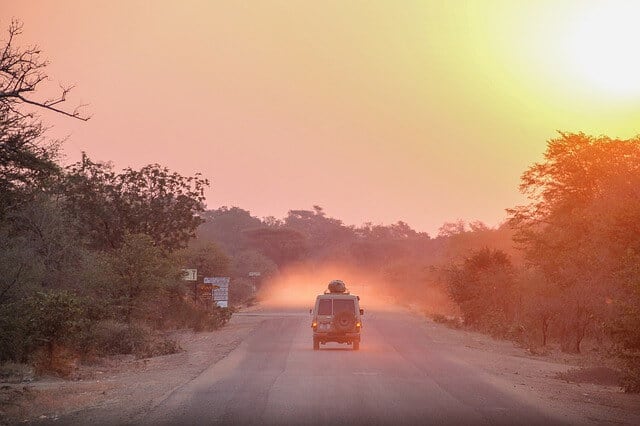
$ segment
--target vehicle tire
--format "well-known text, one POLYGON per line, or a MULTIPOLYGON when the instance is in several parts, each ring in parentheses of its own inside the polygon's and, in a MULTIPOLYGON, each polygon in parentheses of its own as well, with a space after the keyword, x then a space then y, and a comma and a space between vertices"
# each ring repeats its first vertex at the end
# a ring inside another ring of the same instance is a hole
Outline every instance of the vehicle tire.
POLYGON ((360 344, 360 342, 358 341, 354 341, 353 344, 353 350, 359 350, 360 344))
POLYGON ((354 313, 349 311, 341 311, 334 315, 333 322, 333 327, 336 331, 341 332, 348 332, 353 330, 356 324, 356 318, 354 313))
POLYGON ((314 338, 313 341, 313 350, 319 350, 319 348, 320 344, 318 339, 316 338, 314 338))

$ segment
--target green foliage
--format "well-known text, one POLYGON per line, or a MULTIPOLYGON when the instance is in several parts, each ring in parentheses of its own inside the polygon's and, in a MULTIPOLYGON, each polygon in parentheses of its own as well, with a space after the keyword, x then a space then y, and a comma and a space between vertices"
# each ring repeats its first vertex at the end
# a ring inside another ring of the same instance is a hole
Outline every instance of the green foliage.
POLYGON ((98 323, 93 327, 92 332, 88 337, 90 339, 87 345, 91 350, 101 354, 131 354, 135 355, 139 358, 146 358, 160 355, 164 355, 178 352, 180 349, 177 343, 173 340, 165 338, 149 328, 134 324, 120 322, 113 320, 106 320, 98 323))
MULTIPOLYGON (((327 217, 321 206, 314 206, 314 211, 304 210, 290 210, 285 218, 283 222, 284 227, 298 231, 305 236, 307 243, 307 249, 317 257, 326 257, 330 255, 335 246, 353 238, 354 230, 343 225, 342 221, 334 218, 327 217)), ((282 227, 277 226, 269 228, 273 229, 282 227)))
POLYGON ((190 328, 197 332, 202 331, 210 331, 218 329, 227 324, 231 317, 233 312, 233 308, 222 308, 215 305, 203 305, 193 303, 187 299, 174 299, 169 306, 171 314, 170 318, 167 318, 167 322, 165 326, 172 326, 178 328, 190 328))
POLYGON ((33 193, 48 186, 54 177, 60 173, 60 169, 55 160, 58 150, 57 144, 42 140, 43 128, 41 124, 30 120, 9 110, 0 103, 0 217, 25 201, 30 199, 33 193))
POLYGON ((198 213, 204 211, 204 189, 210 183, 198 174, 193 177, 182 176, 156 164, 146 166, 139 170, 128 168, 119 173, 114 172, 109 164, 95 163, 85 157, 82 161, 67 168, 64 179, 60 185, 60 191, 64 194, 65 206, 81 223, 83 234, 90 236, 93 246, 100 249, 111 249, 120 247, 126 233, 135 234, 145 234, 151 237, 158 246, 168 251, 186 247, 189 240, 195 236, 195 230, 203 222, 198 213))
MULTIPOLYGON (((7 37, 0 40, 0 111, 0 221, 5 214, 31 198, 31 196, 49 185, 51 179, 59 174, 60 168, 55 160, 58 153, 58 144, 43 139, 44 127, 33 113, 20 111, 20 106, 24 104, 25 97, 35 92, 38 86, 46 77, 45 70, 48 62, 41 57, 39 49, 32 47, 23 48, 15 45, 15 41, 22 32, 22 25, 14 19, 8 28, 7 37)), ((31 105, 46 106, 42 103, 36 102, 31 105)), ((56 103, 64 101, 63 95, 56 103)))
POLYGON ((143 234, 124 234, 122 246, 107 257, 115 275, 115 279, 110 288, 110 297, 119 314, 127 320, 147 318, 145 319, 152 320, 162 314, 161 310, 153 308, 158 306, 158 299, 166 296, 168 291, 177 280, 181 273, 178 265, 163 255, 161 249, 156 246, 150 236, 143 234))
MULTIPOLYGON (((129 168, 117 174, 109 165, 92 162, 83 155, 83 161, 64 169, 57 162, 58 144, 44 139, 45 127, 33 113, 19 110, 24 103, 84 120, 80 114, 59 109, 69 89, 63 88, 60 97, 41 102, 37 101, 36 87, 47 77, 44 71, 47 64, 36 47, 19 48, 13 44, 22 31, 22 25, 15 21, 10 24, 8 38, 0 43, 0 158, 0 361, 30 361, 52 371, 66 371, 70 364, 54 366, 55 356, 70 361, 80 353, 132 353, 143 356, 176 352, 176 343, 163 338, 155 329, 172 324, 170 306, 188 306, 179 278, 181 263, 168 254, 187 245, 202 221, 204 190, 209 183, 199 175, 187 178, 155 164, 136 170, 129 168)), ((211 329, 224 325, 230 319, 230 311, 195 307, 184 319, 195 328, 211 329)), ((203 270, 209 269, 215 273, 229 270, 229 260, 212 246, 196 254, 203 270)))
POLYGON ((244 233, 249 239, 252 245, 262 252, 266 256, 273 260, 277 265, 281 266, 303 259, 308 250, 307 239, 304 234, 296 230, 288 228, 275 228, 275 229, 263 227, 244 231, 244 233))
POLYGON ((451 266, 447 278, 447 283, 451 297, 460 307, 465 323, 469 326, 487 331, 495 335, 504 335, 508 333, 510 322, 513 318, 514 280, 514 271, 509 257, 503 251, 486 249, 471 253, 460 266, 451 266))
POLYGON ((25 307, 27 318, 27 333, 35 338, 36 341, 49 343, 50 342, 63 341, 70 338, 74 333, 78 331, 80 321, 84 313, 84 309, 81 301, 74 295, 65 291, 58 292, 39 292, 27 299, 25 307))
POLYGON ((203 213, 202 217, 204 221, 197 230, 197 237, 199 241, 210 241, 220 245, 223 250, 231 256, 233 256, 249 247, 249 240, 243 231, 260 227, 264 224, 257 217, 251 216, 250 212, 237 207, 222 207, 216 210, 210 210, 203 213))
POLYGON ((0 341, 0 360, 25 361, 29 355, 38 348, 45 346, 50 347, 55 343, 68 343, 72 341, 74 335, 80 331, 84 312, 83 303, 77 296, 65 291, 56 292, 38 292, 22 300, 0 306, 0 324, 3 331, 0 341))
POLYGON ((248 277, 250 272, 259 272, 260 274, 259 280, 267 279, 275 275, 278 271, 277 265, 270 259, 259 252, 254 250, 246 250, 233 257, 232 271, 235 277, 248 277))
POLYGON ((204 243, 196 239, 189 247, 178 254, 179 259, 185 267, 197 269, 199 277, 215 277, 228 276, 230 272, 230 258, 213 242, 204 243))
POLYGON ((59 203, 50 197, 40 194, 31 200, 12 210, 6 217, 4 222, 0 221, 0 304, 20 300, 38 291, 56 289, 68 289, 82 295, 103 295, 112 280, 111 268, 104 260, 104 256, 83 246, 83 240, 77 233, 73 222, 60 207, 59 203))
POLYGON ((619 331, 613 335, 626 347, 633 347, 640 316, 635 315, 634 307, 640 306, 640 298, 632 288, 640 279, 634 260, 629 261, 628 254, 637 252, 640 246, 637 236, 637 224, 640 220, 640 195, 637 190, 640 185, 640 138, 623 140, 562 133, 559 137, 550 141, 543 162, 533 165, 523 176, 521 188, 531 199, 531 204, 510 210, 512 225, 517 229, 516 238, 522 244, 529 262, 543 273, 545 280, 558 289, 562 305, 560 326, 565 350, 579 351, 581 341, 588 329, 596 324, 607 321, 619 331))

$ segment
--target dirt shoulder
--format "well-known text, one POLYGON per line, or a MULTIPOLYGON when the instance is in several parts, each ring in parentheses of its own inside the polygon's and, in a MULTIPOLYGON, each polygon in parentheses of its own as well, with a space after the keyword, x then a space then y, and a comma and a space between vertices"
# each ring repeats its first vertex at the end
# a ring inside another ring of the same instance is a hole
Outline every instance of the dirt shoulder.
POLYGON ((0 424, 12 424, 26 422, 46 423, 63 418, 65 424, 104 423, 104 419, 113 424, 131 423, 137 415, 151 409, 178 387, 198 376, 207 367, 223 358, 239 345, 264 318, 249 316, 234 315, 226 326, 217 331, 196 333, 189 331, 175 332, 171 337, 175 339, 183 350, 179 353, 147 359, 135 359, 129 356, 104 358, 91 365, 80 365, 72 380, 43 377, 36 380, 17 383, 0 383, 0 424))
MULTIPOLYGON (((179 387, 199 376, 204 370, 223 358, 237 347, 266 317, 249 315, 234 315, 228 325, 220 330, 208 333, 178 332, 173 336, 184 350, 180 353, 148 359, 134 359, 130 357, 107 358, 91 366, 80 366, 74 380, 47 378, 17 383, 0 383, 0 424, 12 424, 24 422, 78 424, 129 424, 149 412, 179 387)), ((452 361, 471 366, 484 374, 488 381, 504 391, 546 411, 552 411, 571 424, 640 424, 640 395, 625 394, 618 386, 612 384, 597 357, 567 355, 555 350, 547 355, 536 355, 507 341, 496 340, 483 334, 451 329, 416 314, 414 320, 427 330, 433 344, 441 346, 452 361)))
POLYGON ((640 394, 626 394, 615 382, 615 374, 607 360, 596 354, 575 355, 565 354, 553 348, 545 355, 537 355, 508 341, 497 340, 483 334, 449 328, 441 324, 437 324, 427 319, 423 319, 423 325, 434 339, 435 343, 445 346, 451 355, 451 359, 483 371, 488 379, 496 386, 530 404, 555 413, 571 424, 640 424, 640 394))

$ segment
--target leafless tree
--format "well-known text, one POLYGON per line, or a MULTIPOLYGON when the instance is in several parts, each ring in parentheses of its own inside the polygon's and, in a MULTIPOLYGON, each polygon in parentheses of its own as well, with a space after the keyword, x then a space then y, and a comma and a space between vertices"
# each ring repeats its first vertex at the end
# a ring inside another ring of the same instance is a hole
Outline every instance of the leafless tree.
POLYGON ((80 105, 72 111, 61 108, 61 104, 65 102, 69 93, 73 89, 73 85, 60 85, 60 91, 57 96, 48 99, 38 100, 31 97, 39 84, 48 79, 45 70, 49 63, 41 57, 41 50, 36 46, 30 46, 23 48, 15 46, 15 39, 22 34, 23 24, 17 20, 13 20, 8 29, 8 37, 3 46, 0 44, 0 107, 6 111, 8 110, 19 116, 29 116, 17 108, 22 104, 26 104, 49 110, 74 118, 85 121, 91 118, 80 111, 87 105, 80 105))

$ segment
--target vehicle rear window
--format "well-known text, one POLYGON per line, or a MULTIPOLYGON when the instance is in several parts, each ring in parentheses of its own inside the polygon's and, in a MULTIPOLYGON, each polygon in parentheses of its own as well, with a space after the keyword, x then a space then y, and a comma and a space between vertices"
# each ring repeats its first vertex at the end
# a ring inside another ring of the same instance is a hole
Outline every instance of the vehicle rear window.
POLYGON ((334 314, 334 315, 340 312, 346 311, 351 312, 355 312, 355 309, 354 300, 350 299, 335 299, 333 304, 334 314))
POLYGON ((330 299, 320 299, 319 302, 317 315, 332 315, 332 300, 330 299))

